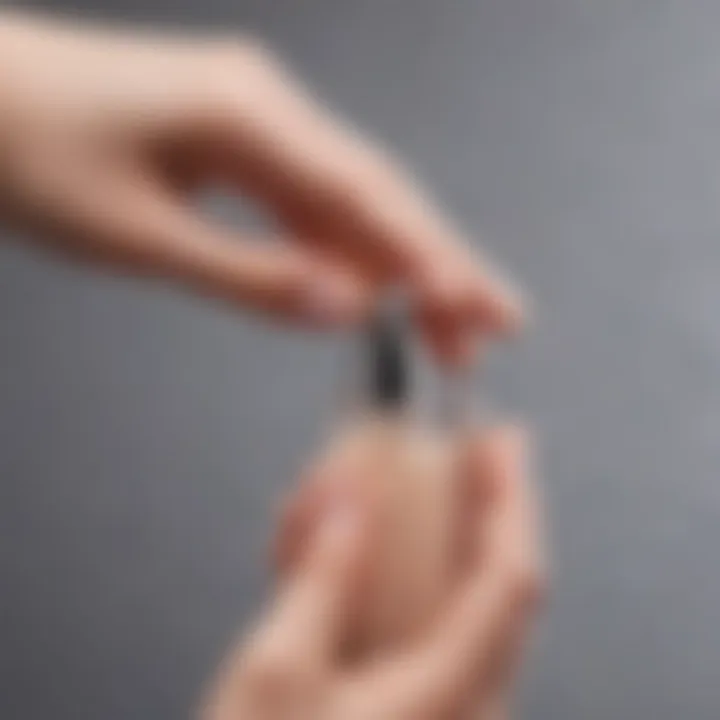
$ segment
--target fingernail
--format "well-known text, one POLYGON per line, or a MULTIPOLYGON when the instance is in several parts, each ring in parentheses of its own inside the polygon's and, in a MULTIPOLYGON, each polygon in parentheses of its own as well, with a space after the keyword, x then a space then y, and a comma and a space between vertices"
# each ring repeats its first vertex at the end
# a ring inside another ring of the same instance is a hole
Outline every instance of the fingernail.
POLYGON ((330 275, 324 275, 310 279, 304 295, 302 311, 308 320, 323 326, 329 326, 349 323, 358 319, 362 310, 362 300, 359 292, 351 283, 340 278, 330 275))

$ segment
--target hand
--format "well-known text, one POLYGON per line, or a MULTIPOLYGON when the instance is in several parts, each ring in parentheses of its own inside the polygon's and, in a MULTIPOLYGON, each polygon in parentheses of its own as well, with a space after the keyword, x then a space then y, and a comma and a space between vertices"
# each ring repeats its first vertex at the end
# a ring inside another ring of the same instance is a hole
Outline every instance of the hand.
POLYGON ((479 708, 483 720, 503 711, 510 681, 538 590, 540 554, 536 508, 526 481, 521 437, 513 430, 493 432, 474 445, 472 462, 475 511, 472 520, 473 552, 442 609, 417 642, 378 657, 347 661, 340 652, 362 568, 373 559, 367 556, 368 519, 352 496, 338 494, 327 506, 303 560, 278 594, 274 606, 247 643, 241 643, 222 669, 202 713, 205 720, 456 720, 479 708))
POLYGON ((384 152, 332 117, 282 69, 277 59, 248 39, 160 37, 23 19, 5 14, 0 22, 0 211, 22 227, 36 230, 48 246, 114 269, 171 279, 197 291, 288 319, 316 325, 347 324, 363 316, 381 284, 400 281, 414 294, 423 323, 438 349, 446 355, 458 354, 476 331, 503 332, 516 325, 520 311, 513 293, 473 257, 468 246, 384 152), (280 229, 271 241, 260 242, 203 219, 189 201, 197 190, 218 184, 251 197, 274 215, 280 229))

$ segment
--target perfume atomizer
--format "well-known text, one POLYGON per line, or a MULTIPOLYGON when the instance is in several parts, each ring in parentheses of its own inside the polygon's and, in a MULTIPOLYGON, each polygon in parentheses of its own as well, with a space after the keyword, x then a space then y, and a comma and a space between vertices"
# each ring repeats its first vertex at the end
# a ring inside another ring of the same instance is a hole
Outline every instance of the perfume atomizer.
POLYGON ((356 349, 356 403, 369 410, 397 415, 419 414, 425 415, 441 428, 451 430, 463 427, 479 414, 472 401, 473 372, 467 369, 440 370, 428 361, 413 334, 408 312, 389 303, 379 310, 360 335, 359 353, 356 349))
POLYGON ((366 332, 367 372, 367 397, 377 408, 390 409, 400 409, 408 403, 412 389, 412 369, 409 354, 409 346, 402 320, 387 312, 378 314, 370 324, 366 332))

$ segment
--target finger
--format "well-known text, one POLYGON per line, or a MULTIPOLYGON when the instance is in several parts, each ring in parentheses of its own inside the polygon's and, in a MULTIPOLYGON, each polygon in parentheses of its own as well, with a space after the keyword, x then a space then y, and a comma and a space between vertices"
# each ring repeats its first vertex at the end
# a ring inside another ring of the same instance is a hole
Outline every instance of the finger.
POLYGON ((421 290, 418 296, 417 317, 423 332, 442 359, 455 366, 468 366, 476 357, 478 332, 509 335, 517 331, 527 314, 527 303, 523 301, 518 290, 498 272, 491 269, 487 261, 461 246, 457 251, 425 271, 417 285, 421 290))
MULTIPOLYGON (((525 552, 529 576, 524 598, 520 593, 518 608, 513 619, 508 625, 506 633, 497 644, 496 649, 489 661, 484 676, 479 676, 476 692, 481 713, 478 717, 491 719, 509 716, 509 701, 512 696, 513 684, 531 632, 534 612, 542 598, 546 563, 544 545, 544 535, 540 514, 540 507, 535 486, 528 482, 521 484, 519 522, 523 523, 526 538, 534 538, 533 548, 525 552)), ((478 468, 482 462, 482 452, 474 454, 478 468)))
POLYGON ((364 537, 362 511, 346 494, 338 493, 327 504, 309 542, 309 548, 296 571, 287 581, 274 607, 259 634, 256 645, 257 654, 286 666, 295 667, 300 670, 316 668, 329 661, 341 639, 350 599, 363 557, 364 537))
MULTIPOLYGON (((538 550, 535 556, 534 569, 530 571, 535 578, 526 582, 535 584, 518 589, 517 605, 512 619, 508 621, 504 635, 499 635, 495 648, 483 670, 478 673, 475 689, 476 705, 481 711, 477 717, 483 720, 507 716, 520 663, 525 653, 532 630, 532 622, 544 588, 540 588, 541 578, 544 574, 544 561, 542 557, 542 550, 538 550), (504 708, 504 715, 499 712, 504 708)), ((538 527, 530 513, 527 523, 538 527)), ((536 529, 535 536, 540 537, 536 529)))
POLYGON ((478 555, 482 553, 485 539, 480 531, 481 527, 486 526, 493 510, 498 490, 497 476, 491 472, 487 458, 493 445, 494 435, 497 431, 477 431, 474 427, 466 430, 459 439, 457 448, 460 503, 461 512, 458 524, 458 549, 457 576, 460 582, 466 580, 468 573, 474 571, 478 561, 478 555))
POLYGON ((142 177, 129 175, 109 186, 101 181, 76 197, 72 226, 66 229, 73 241, 71 248, 81 258, 138 274, 156 275, 183 284, 200 293, 267 313, 275 317, 312 326, 333 326, 355 322, 366 314, 370 299, 367 287, 353 272, 330 264, 306 251, 279 243, 253 241, 236 237, 234 233, 210 223, 142 177))
MULTIPOLYGON (((470 251, 468 242, 445 224, 429 201, 422 198, 414 183, 383 157, 367 149, 358 160, 349 152, 346 171, 351 179, 331 174, 339 172, 331 166, 324 182, 331 188, 335 185, 340 188, 324 190, 326 197, 308 198, 314 209, 314 220, 300 214, 300 228, 309 228, 300 237, 325 239, 325 251, 338 254, 371 278, 403 283, 409 288, 422 323, 428 336, 440 351, 444 349, 438 335, 464 335, 467 330, 506 333, 518 328, 521 317, 521 303, 515 291, 496 272, 491 272, 477 255, 470 251)), ((442 353, 442 357, 453 358, 453 353, 442 353)))
POLYGON ((534 501, 526 476, 525 441, 516 429, 506 429, 492 434, 476 445, 475 466, 478 480, 494 498, 490 513, 480 520, 477 529, 477 562, 446 618, 437 642, 438 673, 444 674, 447 688, 470 687, 492 683, 506 659, 509 663, 514 646, 524 632, 526 608, 537 588, 539 568, 537 526, 534 501))
MULTIPOLYGON (((304 528, 298 556, 289 561, 283 579, 283 586, 270 609, 248 641, 243 638, 233 648, 224 662, 215 685, 208 690, 207 705, 217 709, 214 716, 239 712, 236 708, 239 688, 249 686, 280 703, 291 699, 297 689, 315 687, 322 679, 336 636, 340 638, 345 612, 345 603, 354 586, 354 578, 364 556, 364 519, 362 511, 348 496, 337 495, 327 498, 322 509, 312 509, 312 528, 304 528)), ((289 516, 301 511, 305 498, 297 496, 286 505, 289 516)), ((316 484, 314 476, 306 485, 313 491, 316 484)))
MULTIPOLYGON (((536 588, 536 538, 524 463, 524 442, 517 430, 496 431, 477 446, 476 467, 483 483, 490 483, 496 496, 489 512, 484 512, 478 520, 477 543, 483 552, 427 643, 423 658, 416 661, 415 672, 422 678, 428 694, 422 701, 433 703, 444 712, 465 707, 472 700, 476 687, 487 680, 498 652, 502 652, 512 635, 516 623, 523 613, 529 596, 536 588)), ((417 677, 412 684, 417 686, 417 677)))
POLYGON ((301 89, 267 53, 253 50, 238 58, 247 82, 240 89, 235 78, 228 82, 224 113, 212 109, 206 114, 212 142, 224 148, 221 159, 227 174, 273 206, 293 228, 302 227, 301 237, 341 250, 372 275, 409 283, 418 293, 420 303, 431 324, 445 318, 481 323, 486 330, 501 331, 513 327, 519 319, 519 303, 512 289, 469 251, 470 244, 455 231, 411 179, 382 150, 364 140, 354 130, 331 117, 301 89))
MULTIPOLYGON (((371 294, 366 284, 354 273, 301 250, 286 245, 237 240, 218 228, 212 227, 200 220, 179 214, 174 242, 167 244, 168 255, 163 259, 165 268, 179 280, 199 292, 225 300, 237 305, 261 311, 277 318, 314 327, 333 327, 354 324, 366 315, 371 303, 371 294)), ((165 230, 170 232, 171 213, 165 230)))

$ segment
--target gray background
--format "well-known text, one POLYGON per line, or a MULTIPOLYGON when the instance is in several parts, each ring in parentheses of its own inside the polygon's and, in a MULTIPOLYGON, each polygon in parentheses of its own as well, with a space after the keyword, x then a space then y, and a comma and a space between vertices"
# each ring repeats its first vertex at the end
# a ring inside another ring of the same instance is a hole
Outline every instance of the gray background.
MULTIPOLYGON (((108 16, 255 30, 281 51, 329 101, 398 149, 466 227, 524 282, 538 304, 534 334, 494 363, 489 385, 509 408, 529 415, 541 431, 557 573, 553 613, 524 692, 526 716, 538 719, 716 720, 720 715, 720 493, 720 208, 720 4, 711 0, 405 0, 401 1, 59 0, 44 5, 108 16)), ((185 715, 226 642, 262 596, 269 509, 326 422, 331 394, 327 377, 337 368, 333 342, 273 333, 231 313, 157 287, 98 277, 5 247, 0 252, 0 715, 4 718, 173 718, 185 715)))

